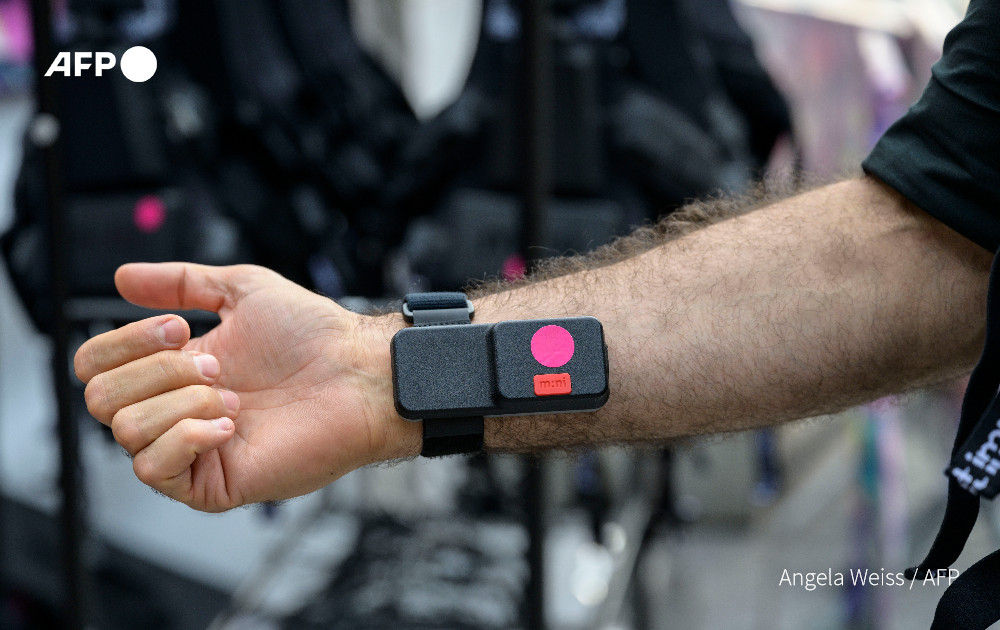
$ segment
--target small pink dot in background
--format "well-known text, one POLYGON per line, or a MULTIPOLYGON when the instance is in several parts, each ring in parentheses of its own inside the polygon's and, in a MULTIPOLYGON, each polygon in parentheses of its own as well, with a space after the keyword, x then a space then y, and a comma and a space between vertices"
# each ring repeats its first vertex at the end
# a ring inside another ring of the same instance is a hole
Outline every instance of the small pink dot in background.
POLYGON ((503 279, 509 281, 516 280, 525 276, 527 271, 527 264, 523 256, 517 253, 509 255, 501 266, 501 275, 503 279))
POLYGON ((137 228, 144 233, 149 234, 157 232, 162 227, 166 220, 166 216, 167 212, 165 204, 161 198, 153 195, 149 195, 139 199, 135 206, 133 214, 133 221, 137 228))
POLYGON ((549 325, 541 328, 533 336, 531 342, 531 351, 535 359, 544 366, 552 368, 560 367, 569 362, 575 352, 575 343, 571 334, 565 329, 556 325, 549 325))

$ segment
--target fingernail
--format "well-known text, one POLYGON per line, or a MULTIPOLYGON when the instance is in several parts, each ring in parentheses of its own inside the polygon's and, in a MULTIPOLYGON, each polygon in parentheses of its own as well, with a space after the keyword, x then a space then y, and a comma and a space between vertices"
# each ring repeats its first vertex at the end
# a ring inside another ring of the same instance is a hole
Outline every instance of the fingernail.
POLYGON ((228 432, 232 430, 234 426, 234 424, 232 420, 226 417, 212 420, 213 423, 220 432, 228 432))
POLYGON ((240 401, 238 396, 233 392, 226 390, 219 390, 220 395, 227 409, 234 412, 239 410, 240 405, 240 401))
POLYGON ((184 328, 180 321, 172 318, 163 323, 159 328, 157 332, 161 342, 167 345, 178 345, 183 341, 184 333, 184 328))
POLYGON ((200 373, 207 378, 214 378, 218 376, 220 372, 220 366, 218 361, 214 356, 206 354, 200 354, 193 357, 193 359, 200 373))

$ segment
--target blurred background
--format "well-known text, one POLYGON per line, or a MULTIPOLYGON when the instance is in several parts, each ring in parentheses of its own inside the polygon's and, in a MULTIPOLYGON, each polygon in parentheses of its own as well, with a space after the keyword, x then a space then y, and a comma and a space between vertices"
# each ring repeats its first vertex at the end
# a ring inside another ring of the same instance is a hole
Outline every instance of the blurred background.
MULTIPOLYGON (((760 178, 776 187, 852 174, 877 137, 920 93, 947 33, 965 11, 962 0, 145 0, 0 0, 0 628, 283 629, 805 629, 925 627, 946 584, 803 586, 804 573, 866 571, 894 575, 923 557, 943 515, 946 461, 958 415, 961 382, 772 430, 698 440, 661 451, 611 450, 534 459, 496 456, 411 462, 357 471, 324 490, 290 502, 207 516, 155 495, 133 477, 129 461, 104 427, 88 416, 69 361, 83 339, 150 314, 116 299, 111 278, 117 265, 136 259, 263 264, 355 310, 391 304, 412 290, 457 290, 470 278, 521 276, 533 259, 592 249, 701 195, 741 193, 760 178), (119 73, 38 79, 33 60, 44 70, 58 51, 123 51, 136 44, 152 49, 160 65, 151 81, 133 84, 119 73)), ((1000 546, 1000 520, 987 507, 958 569, 1000 546)), ((190 314, 196 331, 213 326, 212 314, 190 314)))

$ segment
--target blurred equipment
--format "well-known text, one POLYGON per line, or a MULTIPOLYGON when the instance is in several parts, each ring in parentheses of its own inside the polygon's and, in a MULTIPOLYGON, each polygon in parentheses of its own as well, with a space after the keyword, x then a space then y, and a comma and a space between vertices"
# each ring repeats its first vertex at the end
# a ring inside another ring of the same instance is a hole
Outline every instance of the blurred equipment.
MULTIPOLYGON (((63 149, 60 160, 68 226, 74 247, 67 254, 69 296, 114 296, 113 270, 127 261, 187 260, 211 264, 255 262, 334 297, 349 293, 381 296, 384 254, 399 241, 406 221, 384 199, 395 153, 417 124, 397 85, 356 45, 343 0, 287 3, 257 0, 247 2, 178 0, 76 0, 56 16, 60 51, 110 50, 118 55, 131 45, 142 44, 156 53, 160 69, 148 83, 132 83, 116 70, 100 76, 48 77, 61 96, 55 105, 63 149)), ((44 209, 45 183, 40 152, 29 136, 18 182, 15 222, 2 239, 2 249, 16 287, 37 327, 44 331, 52 326, 44 209)))
MULTIPOLYGON (((551 19, 552 109, 547 125, 551 134, 552 198, 540 224, 539 257, 591 250, 634 226, 675 209, 688 199, 710 193, 742 191, 753 172, 761 171, 778 137, 791 131, 788 109, 753 53, 751 40, 737 25, 726 0, 661 2, 654 0, 568 0, 553 3, 551 19)), ((479 45, 465 89, 454 104, 421 127, 402 152, 390 197, 398 204, 431 209, 429 215, 411 222, 403 250, 414 271, 435 289, 454 289, 471 278, 498 275, 517 251, 520 220, 517 194, 523 158, 519 150, 523 115, 518 78, 524 70, 521 52, 521 1, 486 0, 479 45)))
MULTIPOLYGON (((520 1, 486 0, 477 53, 466 85, 456 102, 426 124, 419 124, 396 83, 360 48, 351 28, 345 0, 151 1, 76 0, 58 18, 63 47, 69 50, 107 49, 117 53, 138 42, 156 51, 161 70, 146 84, 132 84, 115 71, 102 77, 58 78, 65 151, 62 160, 71 230, 84 241, 115 236, 116 248, 70 252, 70 294, 114 295, 108 271, 129 260, 184 259, 216 264, 239 261, 260 263, 333 297, 349 294, 377 297, 400 290, 389 255, 394 249, 426 285, 412 288, 455 289, 471 277, 524 271, 517 261, 521 228, 517 191, 521 178, 520 1), (165 217, 161 223, 150 210, 153 197, 165 217)), ((577 0, 554 2, 550 25, 553 71, 551 127, 552 201, 541 222, 539 253, 544 256, 591 249, 698 196, 719 191, 738 192, 762 168, 778 136, 791 132, 787 108, 755 57, 749 38, 738 27, 726 1, 577 0)), ((3 251, 20 294, 39 327, 52 315, 45 288, 44 241, 39 213, 42 183, 37 152, 27 141, 14 226, 3 238, 3 251)))
POLYGON ((399 240, 406 215, 384 199, 398 151, 418 123, 398 87, 359 47, 351 29, 345 0, 304 0, 300 2, 221 0, 179 0, 179 23, 173 44, 179 61, 210 94, 218 115, 218 155, 210 170, 218 178, 226 207, 245 229, 254 249, 254 260, 335 298, 345 293, 381 297, 384 254, 399 240))
POLYGON ((416 630, 498 630, 518 627, 521 597, 527 569, 524 558, 527 542, 525 532, 516 523, 500 521, 492 522, 460 516, 432 518, 403 523, 390 516, 367 518, 360 530, 354 553, 342 561, 336 576, 317 599, 285 620, 281 627, 289 629, 371 630, 387 628, 404 628, 416 630))

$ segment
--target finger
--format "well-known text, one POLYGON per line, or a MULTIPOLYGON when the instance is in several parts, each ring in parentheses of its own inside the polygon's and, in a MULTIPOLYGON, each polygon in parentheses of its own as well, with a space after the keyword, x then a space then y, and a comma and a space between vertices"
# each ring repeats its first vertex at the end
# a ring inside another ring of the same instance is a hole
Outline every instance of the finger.
POLYGON ((212 419, 223 417, 236 418, 240 402, 236 394, 227 390, 217 390, 205 385, 193 385, 164 393, 149 399, 127 406, 114 414, 111 424, 112 431, 116 441, 132 455, 144 449, 166 432, 180 420, 185 418, 212 419))
POLYGON ((86 384, 97 374, 108 371, 140 358, 164 350, 182 347, 190 339, 190 328, 184 319, 174 315, 166 315, 151 318, 129 324, 118 329, 97 336, 84 343, 77 352, 74 358, 74 366, 77 377, 86 384))
POLYGON ((144 483, 174 499, 184 501, 191 489, 191 467, 198 455, 220 447, 232 437, 235 427, 233 420, 226 417, 212 420, 194 419, 184 419, 175 424, 159 438, 137 454, 133 460, 133 469, 136 476, 144 483))
POLYGON ((221 370, 218 360, 213 355, 179 350, 160 352, 131 362, 109 371, 97 375, 90 380, 85 389, 85 398, 89 412, 102 423, 110 425, 114 415, 123 408, 166 392, 190 385, 212 385, 217 379, 221 370))
POLYGON ((141 306, 164 309, 198 309, 220 312, 231 306, 242 294, 241 282, 234 281, 262 273, 262 269, 251 266, 217 267, 187 263, 135 263, 124 265, 117 270, 115 280, 119 293, 127 300, 141 306))

